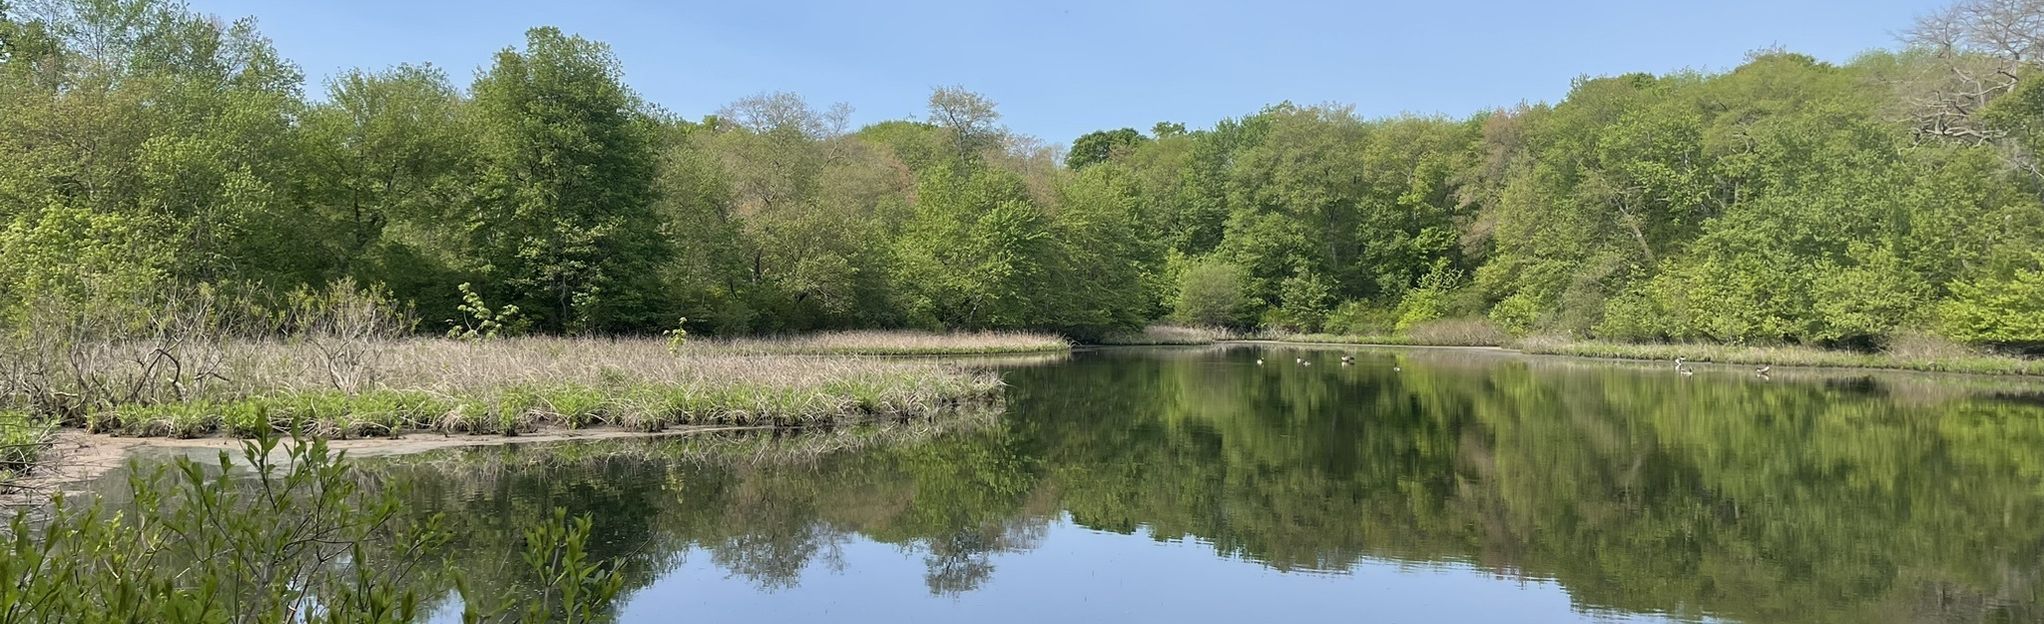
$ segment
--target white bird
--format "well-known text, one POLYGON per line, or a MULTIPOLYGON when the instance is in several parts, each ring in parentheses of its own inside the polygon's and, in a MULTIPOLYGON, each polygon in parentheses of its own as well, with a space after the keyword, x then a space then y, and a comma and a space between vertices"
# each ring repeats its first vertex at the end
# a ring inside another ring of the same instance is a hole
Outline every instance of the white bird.
POLYGON ((1755 373, 1759 375, 1767 375, 1771 370, 1771 365, 1764 365, 1755 369, 1755 373))
POLYGON ((1256 365, 1261 366, 1265 363, 1264 362, 1260 357, 1256 361, 1256 365))
POLYGON ((1398 372, 1402 371, 1402 368, 1398 366, 1394 365, 1393 372, 1398 372))
POLYGON ((1694 371, 1689 369, 1683 368, 1685 369, 1679 369, 1680 373, 1685 376, 1690 376, 1694 375, 1694 371))
POLYGON ((1684 369, 1685 359, 1686 358, 1677 356, 1674 361, 1676 370, 1680 370, 1684 369))

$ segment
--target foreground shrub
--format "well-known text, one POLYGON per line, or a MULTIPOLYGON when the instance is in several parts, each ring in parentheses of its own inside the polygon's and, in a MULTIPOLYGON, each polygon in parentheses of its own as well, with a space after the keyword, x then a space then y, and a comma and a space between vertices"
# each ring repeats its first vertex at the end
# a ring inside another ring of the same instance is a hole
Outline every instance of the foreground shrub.
POLYGON ((282 448, 273 435, 244 443, 238 466, 224 450, 213 467, 183 458, 148 471, 135 468, 128 484, 133 506, 116 511, 100 501, 82 507, 60 497, 46 513, 18 512, 3 533, 6 551, 0 553, 0 588, 0 622, 225 622, 271 624, 310 622, 416 622, 433 612, 426 603, 453 592, 463 602, 463 622, 589 621, 606 612, 621 587, 622 577, 610 572, 611 563, 591 561, 584 546, 591 527, 587 517, 570 521, 562 510, 526 528, 525 561, 538 585, 517 590, 471 587, 461 571, 433 563, 450 538, 439 516, 405 513, 399 491, 386 484, 372 491, 361 484, 342 453, 331 452, 323 440, 294 441, 282 448), (253 477, 238 476, 237 469, 252 469, 253 477))

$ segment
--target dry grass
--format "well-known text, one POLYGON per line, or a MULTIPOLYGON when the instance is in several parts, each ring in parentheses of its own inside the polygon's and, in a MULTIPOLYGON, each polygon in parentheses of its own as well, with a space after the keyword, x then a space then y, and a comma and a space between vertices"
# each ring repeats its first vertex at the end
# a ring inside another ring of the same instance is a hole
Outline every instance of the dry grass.
POLYGON ((1070 350, 1070 343, 1056 335, 1022 332, 968 332, 942 333, 899 331, 843 331, 784 337, 692 340, 682 348, 689 353, 736 355, 970 355, 1057 352, 1070 350))
MULTIPOLYGON (((534 338, 477 342, 419 339, 380 342, 367 349, 375 355, 348 363, 357 370, 335 375, 336 361, 306 344, 280 341, 242 341, 220 345, 220 375, 179 389, 180 398, 88 408, 82 420, 88 430, 136 435, 192 437, 218 433, 248 435, 262 429, 297 429, 328 436, 389 435, 422 430, 514 434, 548 427, 617 426, 650 431, 676 425, 723 424, 794 426, 867 420, 931 417, 968 403, 988 403, 998 397, 998 377, 939 362, 844 356, 757 355, 747 347, 688 344, 674 353, 663 339, 534 338)), ((875 337, 837 338, 814 342, 782 341, 771 344, 851 348, 875 337)), ((958 348, 986 349, 1001 339, 975 336, 958 348)), ((93 366, 120 367, 125 363, 112 359, 93 366)), ((926 350, 940 346, 933 340, 917 347, 926 350)))
POLYGON ((1206 345, 1225 340, 1238 339, 1237 333, 1225 328, 1157 325, 1149 326, 1138 332, 1116 332, 1103 337, 1098 343, 1104 345, 1206 345))

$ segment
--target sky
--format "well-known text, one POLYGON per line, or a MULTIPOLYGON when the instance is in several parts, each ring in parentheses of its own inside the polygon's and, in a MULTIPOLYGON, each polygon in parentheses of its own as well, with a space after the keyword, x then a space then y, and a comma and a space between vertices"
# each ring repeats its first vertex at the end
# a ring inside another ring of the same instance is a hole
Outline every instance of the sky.
POLYGON ((1412 114, 1461 116, 1521 102, 1559 102, 1576 77, 1625 73, 1731 69, 1754 50, 1781 48, 1840 63, 1870 49, 1897 47, 1897 34, 1946 0, 1576 0, 1355 2, 1098 0, 860 2, 795 0, 702 3, 523 0, 354 0, 348 1, 190 0, 194 9, 229 19, 252 15, 282 53, 303 67, 317 96, 326 77, 343 70, 430 61, 463 87, 496 51, 522 43, 525 28, 548 25, 612 45, 630 86, 650 101, 687 118, 701 117, 740 97, 771 91, 798 92, 819 109, 840 101, 854 107, 854 124, 921 116, 932 87, 956 84, 992 97, 1009 128, 1060 144, 1088 131, 1175 121, 1196 129, 1282 101, 1351 104, 1366 117, 1412 114))

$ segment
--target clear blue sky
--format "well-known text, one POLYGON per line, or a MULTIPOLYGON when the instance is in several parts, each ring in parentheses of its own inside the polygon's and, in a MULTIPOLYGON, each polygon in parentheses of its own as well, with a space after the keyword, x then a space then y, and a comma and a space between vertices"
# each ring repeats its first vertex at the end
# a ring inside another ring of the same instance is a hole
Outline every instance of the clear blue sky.
POLYGON ((1458 116, 1522 101, 1558 101, 1576 76, 1734 67, 1754 49, 1778 46, 1840 63, 1865 50, 1896 46, 1895 35, 1944 0, 1687 0, 1310 2, 1116 1, 1104 0, 855 2, 795 0, 700 3, 507 0, 353 0, 349 1, 191 0, 196 10, 226 17, 254 16, 284 54, 303 66, 314 85, 340 69, 426 61, 442 67, 463 87, 496 50, 521 42, 525 28, 547 24, 613 45, 632 88, 659 105, 693 119, 741 96, 772 90, 798 92, 820 108, 838 100, 856 107, 856 124, 918 115, 932 86, 960 84, 996 99, 1009 127, 1060 144, 1090 130, 1126 126, 1144 129, 1163 119, 1200 127, 1280 101, 1349 103, 1368 116, 1441 113, 1458 116))

